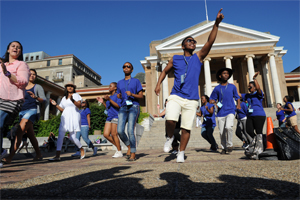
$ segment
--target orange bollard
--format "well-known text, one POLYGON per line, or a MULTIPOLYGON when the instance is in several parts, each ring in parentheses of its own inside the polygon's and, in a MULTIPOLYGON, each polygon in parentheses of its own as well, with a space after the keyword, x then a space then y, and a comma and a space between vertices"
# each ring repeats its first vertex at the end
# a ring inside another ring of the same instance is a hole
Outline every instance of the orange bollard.
POLYGON ((266 150, 271 149, 278 148, 277 142, 276 141, 276 137, 273 131, 274 127, 272 120, 272 118, 271 117, 267 117, 267 133, 266 138, 267 142, 266 146, 267 144, 266 150))

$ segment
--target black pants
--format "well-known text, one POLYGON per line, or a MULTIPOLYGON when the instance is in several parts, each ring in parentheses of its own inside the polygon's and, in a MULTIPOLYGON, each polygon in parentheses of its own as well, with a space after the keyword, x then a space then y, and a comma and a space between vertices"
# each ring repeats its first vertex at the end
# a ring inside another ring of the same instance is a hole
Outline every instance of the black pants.
POLYGON ((263 128, 266 118, 266 116, 247 116, 246 126, 246 130, 249 135, 250 135, 253 139, 256 134, 263 134, 263 128))

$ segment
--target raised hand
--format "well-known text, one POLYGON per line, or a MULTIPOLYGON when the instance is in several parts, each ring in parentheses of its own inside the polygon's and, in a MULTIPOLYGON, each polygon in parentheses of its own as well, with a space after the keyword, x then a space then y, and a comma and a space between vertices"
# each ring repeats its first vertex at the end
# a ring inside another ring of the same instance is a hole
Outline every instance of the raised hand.
POLYGON ((7 71, 6 66, 5 66, 3 61, 1 57, 0 59, 1 66, 2 68, 2 72, 5 73, 7 71))
POLYGON ((101 97, 97 97, 97 101, 101 103, 103 103, 103 99, 101 97))
POLYGON ((224 16, 221 12, 223 8, 221 8, 218 13, 216 19, 216 23, 219 24, 224 18, 224 16))
POLYGON ((253 77, 254 80, 260 73, 259 70, 258 73, 257 71, 253 77))
POLYGON ((58 104, 54 101, 55 100, 50 99, 50 103, 55 106, 58 104))
POLYGON ((107 95, 105 95, 104 99, 107 100, 109 100, 111 98, 107 95))

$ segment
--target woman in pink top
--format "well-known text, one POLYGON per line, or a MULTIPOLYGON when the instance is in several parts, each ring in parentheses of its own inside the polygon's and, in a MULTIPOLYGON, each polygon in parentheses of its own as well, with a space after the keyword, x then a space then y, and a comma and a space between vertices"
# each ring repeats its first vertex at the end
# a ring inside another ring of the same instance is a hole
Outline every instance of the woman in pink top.
MULTIPOLYGON (((1 159, 7 155, 7 151, 2 149, 3 141, 3 128, 4 124, 12 124, 14 119, 21 109, 22 105, 24 102, 24 92, 29 80, 29 74, 30 74, 28 65, 23 61, 23 48, 20 42, 14 41, 7 46, 7 50, 4 56, 4 58, 0 59, 0 95, 0 134, 1 132, 0 141, 1 159)), ((25 127, 22 127, 18 126, 17 133, 22 131, 25 127)), ((20 146, 20 142, 14 144, 14 149, 20 146)), ((22 138, 22 134, 18 134, 22 138)), ((3 167, 1 162, 0 167, 3 167)), ((20 139, 17 141, 21 141, 21 138, 20 139)))

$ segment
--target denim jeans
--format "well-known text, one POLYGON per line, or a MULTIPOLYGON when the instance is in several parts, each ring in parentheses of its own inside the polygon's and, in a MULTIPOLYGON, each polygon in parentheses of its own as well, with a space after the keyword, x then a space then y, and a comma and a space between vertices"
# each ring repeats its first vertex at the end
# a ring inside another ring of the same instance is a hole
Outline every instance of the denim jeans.
MULTIPOLYGON (((81 131, 76 133, 76 137, 80 142, 80 139, 81 135, 84 141, 85 141, 89 148, 93 148, 94 147, 92 142, 90 140, 88 136, 89 132, 89 126, 81 126, 81 131)), ((79 149, 76 145, 75 150, 78 151, 79 151, 79 149)))
POLYGON ((130 106, 124 106, 119 109, 118 118, 118 125, 117 130, 120 137, 120 138, 126 146, 129 146, 130 144, 131 153, 135 153, 136 151, 136 138, 134 133, 135 125, 137 121, 139 114, 139 105, 134 105, 130 106), (127 122, 127 130, 128 138, 127 136, 125 132, 125 126, 127 122))
POLYGON ((211 144, 211 148, 215 149, 219 147, 218 146, 215 140, 213 135, 214 129, 216 127, 208 126, 206 127, 202 127, 201 132, 202 137, 206 140, 211 144))
POLYGON ((5 120, 6 118, 7 120, 7 116, 8 118, 10 114, 8 112, 1 110, 0 111, 0 151, 2 154, 3 140, 4 132, 3 134, 4 129, 4 127, 3 129, 5 122, 4 124, 5 120))

